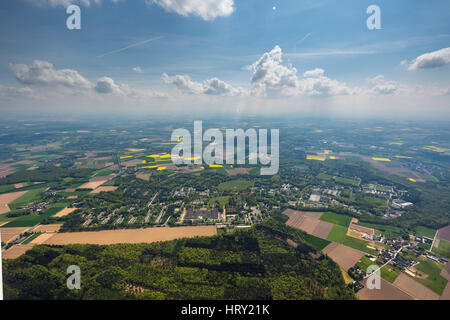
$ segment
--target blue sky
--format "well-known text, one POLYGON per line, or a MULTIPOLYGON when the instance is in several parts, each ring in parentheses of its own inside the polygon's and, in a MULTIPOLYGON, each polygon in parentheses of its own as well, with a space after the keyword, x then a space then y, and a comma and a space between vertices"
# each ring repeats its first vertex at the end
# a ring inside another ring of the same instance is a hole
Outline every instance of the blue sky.
POLYGON ((71 1, 81 7, 81 30, 67 30, 66 25, 68 0, 6 0, 0 6, 0 111, 15 108, 55 108, 62 105, 113 108, 141 108, 152 110, 163 105, 166 111, 211 106, 233 105, 233 110, 258 109, 268 111, 281 104, 288 110, 303 111, 313 109, 320 104, 339 112, 349 111, 348 105, 367 105, 374 108, 381 104, 383 108, 411 107, 417 113, 425 102, 437 115, 448 114, 450 81, 448 64, 450 41, 450 2, 445 0, 423 1, 301 0, 174 0, 176 7, 170 6, 168 0, 71 1), (368 30, 366 8, 373 3, 381 8, 381 30, 368 30), (80 83, 58 82, 66 74, 60 70, 71 70, 83 79, 80 83), (53 65, 35 65, 34 71, 29 70, 36 59, 53 65), (251 81, 258 72, 267 73, 266 77, 251 81), (255 65, 265 54, 273 52, 259 65, 255 65), (104 54, 132 45, 128 49, 105 55, 104 54), (320 70, 305 77, 306 70, 320 70), (411 100, 411 91, 421 96, 411 100), (43 72, 38 78, 31 72, 43 72), (420 56, 435 52, 434 56, 420 56), (202 9, 202 2, 209 6, 202 9))

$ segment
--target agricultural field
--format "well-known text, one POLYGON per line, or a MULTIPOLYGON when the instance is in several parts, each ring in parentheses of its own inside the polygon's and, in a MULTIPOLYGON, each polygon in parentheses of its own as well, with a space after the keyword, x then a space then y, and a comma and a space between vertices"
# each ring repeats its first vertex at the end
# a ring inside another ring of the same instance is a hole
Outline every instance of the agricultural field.
POLYGON ((424 236, 433 239, 436 233, 436 230, 422 226, 417 226, 414 230, 414 234, 421 237, 424 236))
POLYGON ((339 225, 334 225, 327 238, 327 240, 339 243, 343 243, 347 237, 346 235, 347 233, 347 228, 343 226, 339 225))
POLYGON ((351 219, 351 217, 347 215, 338 214, 333 212, 325 212, 320 218, 320 220, 332 223, 339 226, 348 227, 350 223, 351 219))
POLYGON ((247 180, 241 179, 237 179, 239 180, 233 180, 225 182, 222 183, 218 185, 218 189, 221 191, 237 191, 237 192, 246 190, 253 186, 253 182, 247 180))
POLYGON ((433 246, 432 251, 441 255, 445 257, 450 258, 450 242, 442 239, 439 239, 439 242, 438 247, 434 247, 433 246))
POLYGON ((185 238, 201 236, 209 236, 216 235, 216 226, 193 226, 191 227, 155 228, 135 229, 108 230, 93 232, 83 232, 57 233, 45 240, 44 244, 56 245, 79 244, 92 244, 105 245, 121 243, 149 243, 163 241, 168 241, 181 238, 185 238))
POLYGON ((433 261, 427 259, 422 261, 417 265, 415 267, 418 271, 426 275, 426 278, 418 277, 415 279, 427 287, 435 292, 440 295, 441 295, 443 291, 446 286, 448 281, 440 275, 443 267, 442 265, 433 261))
POLYGON ((53 208, 46 209, 39 213, 34 213, 24 216, 19 217, 8 223, 8 224, 4 225, 5 228, 14 227, 31 227, 41 222, 45 219, 49 218, 57 213, 63 209, 63 207, 51 207, 53 208))

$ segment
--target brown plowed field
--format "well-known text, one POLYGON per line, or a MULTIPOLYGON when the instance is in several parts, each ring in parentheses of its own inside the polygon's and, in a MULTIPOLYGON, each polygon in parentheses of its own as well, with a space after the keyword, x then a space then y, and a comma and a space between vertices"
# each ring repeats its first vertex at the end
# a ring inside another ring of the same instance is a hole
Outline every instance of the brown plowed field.
POLYGON ((3 259, 15 259, 19 257, 29 250, 34 246, 30 244, 26 244, 28 245, 15 245, 6 250, 2 252, 2 255, 3 259))
POLYGON ((448 261, 442 270, 440 274, 441 276, 450 281, 450 264, 448 261))
POLYGON ((57 232, 61 228, 62 224, 52 224, 48 225, 40 225, 33 229, 32 231, 35 232, 57 232))
POLYGON ((450 300, 450 281, 449 281, 446 286, 440 298, 440 300, 450 300))
POLYGON ((321 238, 326 239, 334 224, 319 220, 323 213, 319 212, 310 212, 298 211, 290 209, 286 209, 283 213, 289 217, 289 219, 286 224, 293 227, 304 231, 308 233, 321 238))
POLYGON ((2 194, 0 194, 0 214, 3 214, 11 211, 8 205, 10 203, 17 199, 26 193, 28 191, 19 191, 21 192, 17 192, 2 194))
POLYGON ((439 295, 407 275, 401 272, 394 282, 394 285, 398 286, 398 287, 417 299, 422 300, 439 300, 439 295))
POLYGON ((388 282, 381 278, 381 289, 372 289, 364 288, 357 292, 357 296, 362 300, 413 300, 414 298, 405 292, 388 282))
POLYGON ((188 226, 184 227, 161 227, 137 229, 103 230, 105 231, 87 232, 55 233, 49 239, 43 242, 45 244, 56 245, 79 244, 95 244, 104 245, 122 243, 149 243, 161 241, 168 241, 181 238, 188 238, 198 236, 212 236, 217 234, 216 227, 214 226, 188 226))
POLYGON ((442 239, 449 241, 450 241, 450 225, 448 226, 447 226, 438 230, 437 238, 442 239))
POLYGON ((78 209, 76 208, 65 208, 63 209, 54 215, 52 216, 55 217, 62 217, 68 215, 74 211, 78 209))
POLYGON ((330 243, 327 247, 322 250, 325 253, 333 260, 342 268, 347 271, 357 263, 365 254, 364 252, 351 248, 341 244, 334 243, 330 243))
POLYGON ((317 237, 324 239, 326 239, 328 236, 330 232, 333 227, 333 224, 328 222, 323 221, 319 221, 319 223, 316 227, 312 234, 317 237))
POLYGON ((101 186, 99 187, 89 193, 96 194, 102 192, 111 192, 116 190, 119 188, 116 186, 101 186))
POLYGON ((0 228, 1 236, 1 241, 7 243, 12 240, 20 234, 29 229, 29 227, 13 227, 11 228, 0 228))

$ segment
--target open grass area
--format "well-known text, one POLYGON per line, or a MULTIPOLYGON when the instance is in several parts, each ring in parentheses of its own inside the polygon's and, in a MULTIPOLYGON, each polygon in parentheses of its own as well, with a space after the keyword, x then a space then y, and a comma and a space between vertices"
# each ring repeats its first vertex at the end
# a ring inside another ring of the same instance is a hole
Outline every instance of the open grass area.
POLYGON ((216 172, 219 174, 228 175, 228 173, 224 167, 218 167, 217 169, 216 167, 216 172))
POLYGON ((432 251, 445 257, 450 258, 450 242, 440 238, 438 247, 433 247, 432 251))
POLYGON ((20 197, 9 204, 9 206, 11 210, 15 210, 27 205, 32 202, 37 201, 40 199, 39 194, 45 189, 43 188, 37 188, 29 191, 20 197))
POLYGON ((208 204, 210 206, 214 206, 215 203, 218 202, 220 207, 219 207, 220 209, 227 205, 229 201, 230 196, 217 196, 219 197, 214 197, 209 199, 208 204))
POLYGON ((348 227, 350 223, 351 219, 351 217, 346 215, 339 214, 332 212, 326 212, 321 216, 320 220, 332 223, 336 225, 345 226, 343 227, 348 227))
POLYGON ((301 236, 302 240, 303 240, 312 247, 316 250, 319 251, 323 250, 329 243, 330 245, 330 241, 316 237, 312 235, 305 233, 305 234, 301 236))
POLYGON ((35 225, 39 223, 46 218, 48 218, 55 214, 64 208, 65 207, 53 207, 42 211, 39 215, 38 213, 34 213, 29 215, 23 216, 17 218, 2 227, 30 227, 35 225))
POLYGON ((336 176, 328 175, 330 174, 321 173, 316 176, 318 179, 323 180, 329 181, 333 180, 337 183, 355 186, 359 186, 361 182, 361 180, 359 179, 353 179, 336 176))
POLYGON ((103 168, 103 169, 96 171, 93 175, 93 177, 102 177, 110 175, 114 173, 115 171, 112 170, 108 168, 103 168))
POLYGON ((335 182, 343 184, 355 186, 359 186, 361 182, 361 179, 354 179, 339 177, 335 177, 335 182))
POLYGON ((8 185, 0 185, 0 193, 5 193, 13 191, 16 189, 14 185, 12 184, 8 185))
POLYGON ((218 189, 221 191, 242 191, 247 189, 253 186, 253 182, 251 181, 246 180, 242 179, 238 179, 236 180, 235 180, 224 182, 218 185, 218 189))
POLYGON ((376 263, 370 260, 367 256, 363 256, 357 264, 357 266, 361 269, 365 271, 367 271, 368 267, 373 265, 377 265, 375 266, 379 267, 376 263))
POLYGON ((375 255, 377 254, 376 250, 371 249, 367 247, 368 242, 358 239, 351 237, 346 236, 343 242, 341 243, 347 246, 364 252, 375 255))
POLYGON ((338 225, 334 225, 334 226, 331 230, 327 238, 327 240, 339 243, 343 243, 346 237, 347 229, 346 227, 338 225))
POLYGON ((402 228, 394 226, 389 225, 379 224, 368 223, 360 221, 358 224, 366 227, 373 228, 379 231, 384 234, 399 235, 403 235, 401 234, 405 231, 402 228))
POLYGON ((429 276, 424 279, 416 278, 416 280, 420 282, 435 292, 441 295, 444 289, 447 284, 447 280, 440 275, 441 269, 442 271, 443 266, 433 261, 427 259, 422 261, 414 267, 418 270, 429 276))
POLYGON ((333 176, 323 173, 321 173, 317 175, 317 178, 321 180, 325 180, 328 181, 332 180, 333 176))
POLYGON ((436 230, 422 226, 419 226, 414 229, 414 233, 417 236, 423 237, 422 236, 428 237, 433 239, 435 235, 436 231, 436 230))
POLYGON ((381 277, 385 280, 391 283, 393 283, 397 277, 401 272, 401 270, 395 267, 390 264, 388 264, 381 269, 381 277))

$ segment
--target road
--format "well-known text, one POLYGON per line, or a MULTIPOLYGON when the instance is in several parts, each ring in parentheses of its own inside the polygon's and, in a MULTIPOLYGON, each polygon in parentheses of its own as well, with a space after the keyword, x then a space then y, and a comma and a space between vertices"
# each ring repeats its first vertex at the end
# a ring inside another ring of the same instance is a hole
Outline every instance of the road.
POLYGON ((366 275, 363 279, 369 278, 368 277, 372 274, 378 272, 380 270, 385 266, 395 259, 400 252, 401 252, 404 247, 402 246, 400 249, 395 252, 394 257, 389 260, 380 267, 370 274, 366 275))

